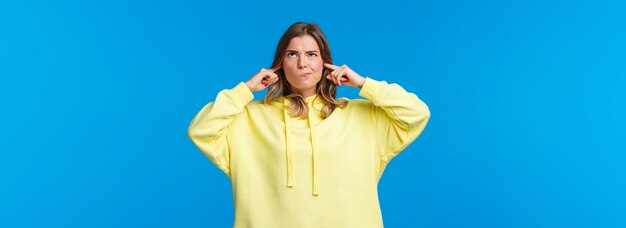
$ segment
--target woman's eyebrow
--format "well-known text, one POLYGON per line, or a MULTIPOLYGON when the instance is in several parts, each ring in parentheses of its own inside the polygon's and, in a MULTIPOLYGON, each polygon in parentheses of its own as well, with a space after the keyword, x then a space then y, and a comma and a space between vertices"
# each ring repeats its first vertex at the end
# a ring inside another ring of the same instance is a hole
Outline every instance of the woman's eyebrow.
MULTIPOLYGON (((306 51, 306 53, 316 52, 320 52, 317 50, 308 50, 310 51, 306 51)), ((290 50, 286 50, 286 52, 297 52, 299 51, 288 49, 290 50)))

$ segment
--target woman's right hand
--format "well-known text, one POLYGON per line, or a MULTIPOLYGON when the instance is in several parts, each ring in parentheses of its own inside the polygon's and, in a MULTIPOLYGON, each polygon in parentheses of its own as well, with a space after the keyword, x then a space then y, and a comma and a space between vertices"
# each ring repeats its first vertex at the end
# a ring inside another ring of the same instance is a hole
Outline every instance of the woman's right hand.
POLYGON ((278 68, 271 68, 266 70, 265 68, 261 69, 258 73, 253 76, 245 83, 252 92, 254 92, 259 91, 264 89, 270 85, 278 81, 278 75, 274 72, 280 69, 280 67, 276 67, 278 68))

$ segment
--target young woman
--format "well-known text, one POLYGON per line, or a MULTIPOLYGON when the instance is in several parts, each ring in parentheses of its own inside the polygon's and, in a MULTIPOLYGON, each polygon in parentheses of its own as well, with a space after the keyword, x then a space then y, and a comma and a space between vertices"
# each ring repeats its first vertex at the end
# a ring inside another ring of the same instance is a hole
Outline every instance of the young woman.
POLYGON ((234 227, 360 227, 384 227, 378 199, 377 185, 388 163, 421 134, 431 116, 428 107, 414 94, 406 91, 400 86, 360 75, 345 65, 339 66, 333 65, 328 43, 320 28, 314 23, 298 22, 289 27, 279 41, 272 66, 268 69, 262 69, 245 83, 241 82, 233 88, 220 91, 217 95, 216 100, 205 105, 190 123, 188 135, 198 148, 231 179, 235 208, 234 227), (342 85, 359 88, 359 96, 367 99, 336 99, 336 88, 342 85), (268 88, 264 100, 254 100, 253 92, 258 91, 268 88))

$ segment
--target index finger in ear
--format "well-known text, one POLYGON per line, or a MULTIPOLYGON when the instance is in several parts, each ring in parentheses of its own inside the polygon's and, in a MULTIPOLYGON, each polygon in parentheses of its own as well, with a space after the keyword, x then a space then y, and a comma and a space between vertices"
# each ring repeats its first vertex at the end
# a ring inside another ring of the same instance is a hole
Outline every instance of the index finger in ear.
POLYGON ((277 70, 281 69, 281 66, 276 66, 278 67, 268 69, 268 71, 273 72, 277 71, 277 70))
POLYGON ((339 68, 339 67, 329 63, 324 63, 324 66, 332 70, 335 70, 339 68))

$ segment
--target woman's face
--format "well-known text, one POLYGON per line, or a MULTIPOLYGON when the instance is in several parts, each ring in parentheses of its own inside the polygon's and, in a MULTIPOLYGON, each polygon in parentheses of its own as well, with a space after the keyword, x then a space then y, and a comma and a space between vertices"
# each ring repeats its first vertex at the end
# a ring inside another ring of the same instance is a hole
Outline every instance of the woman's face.
POLYGON ((290 84, 293 91, 291 92, 307 97, 316 93, 316 85, 321 80, 323 68, 323 63, 317 43, 313 37, 309 35, 300 36, 292 38, 289 43, 286 50, 282 66, 287 80, 290 84))

